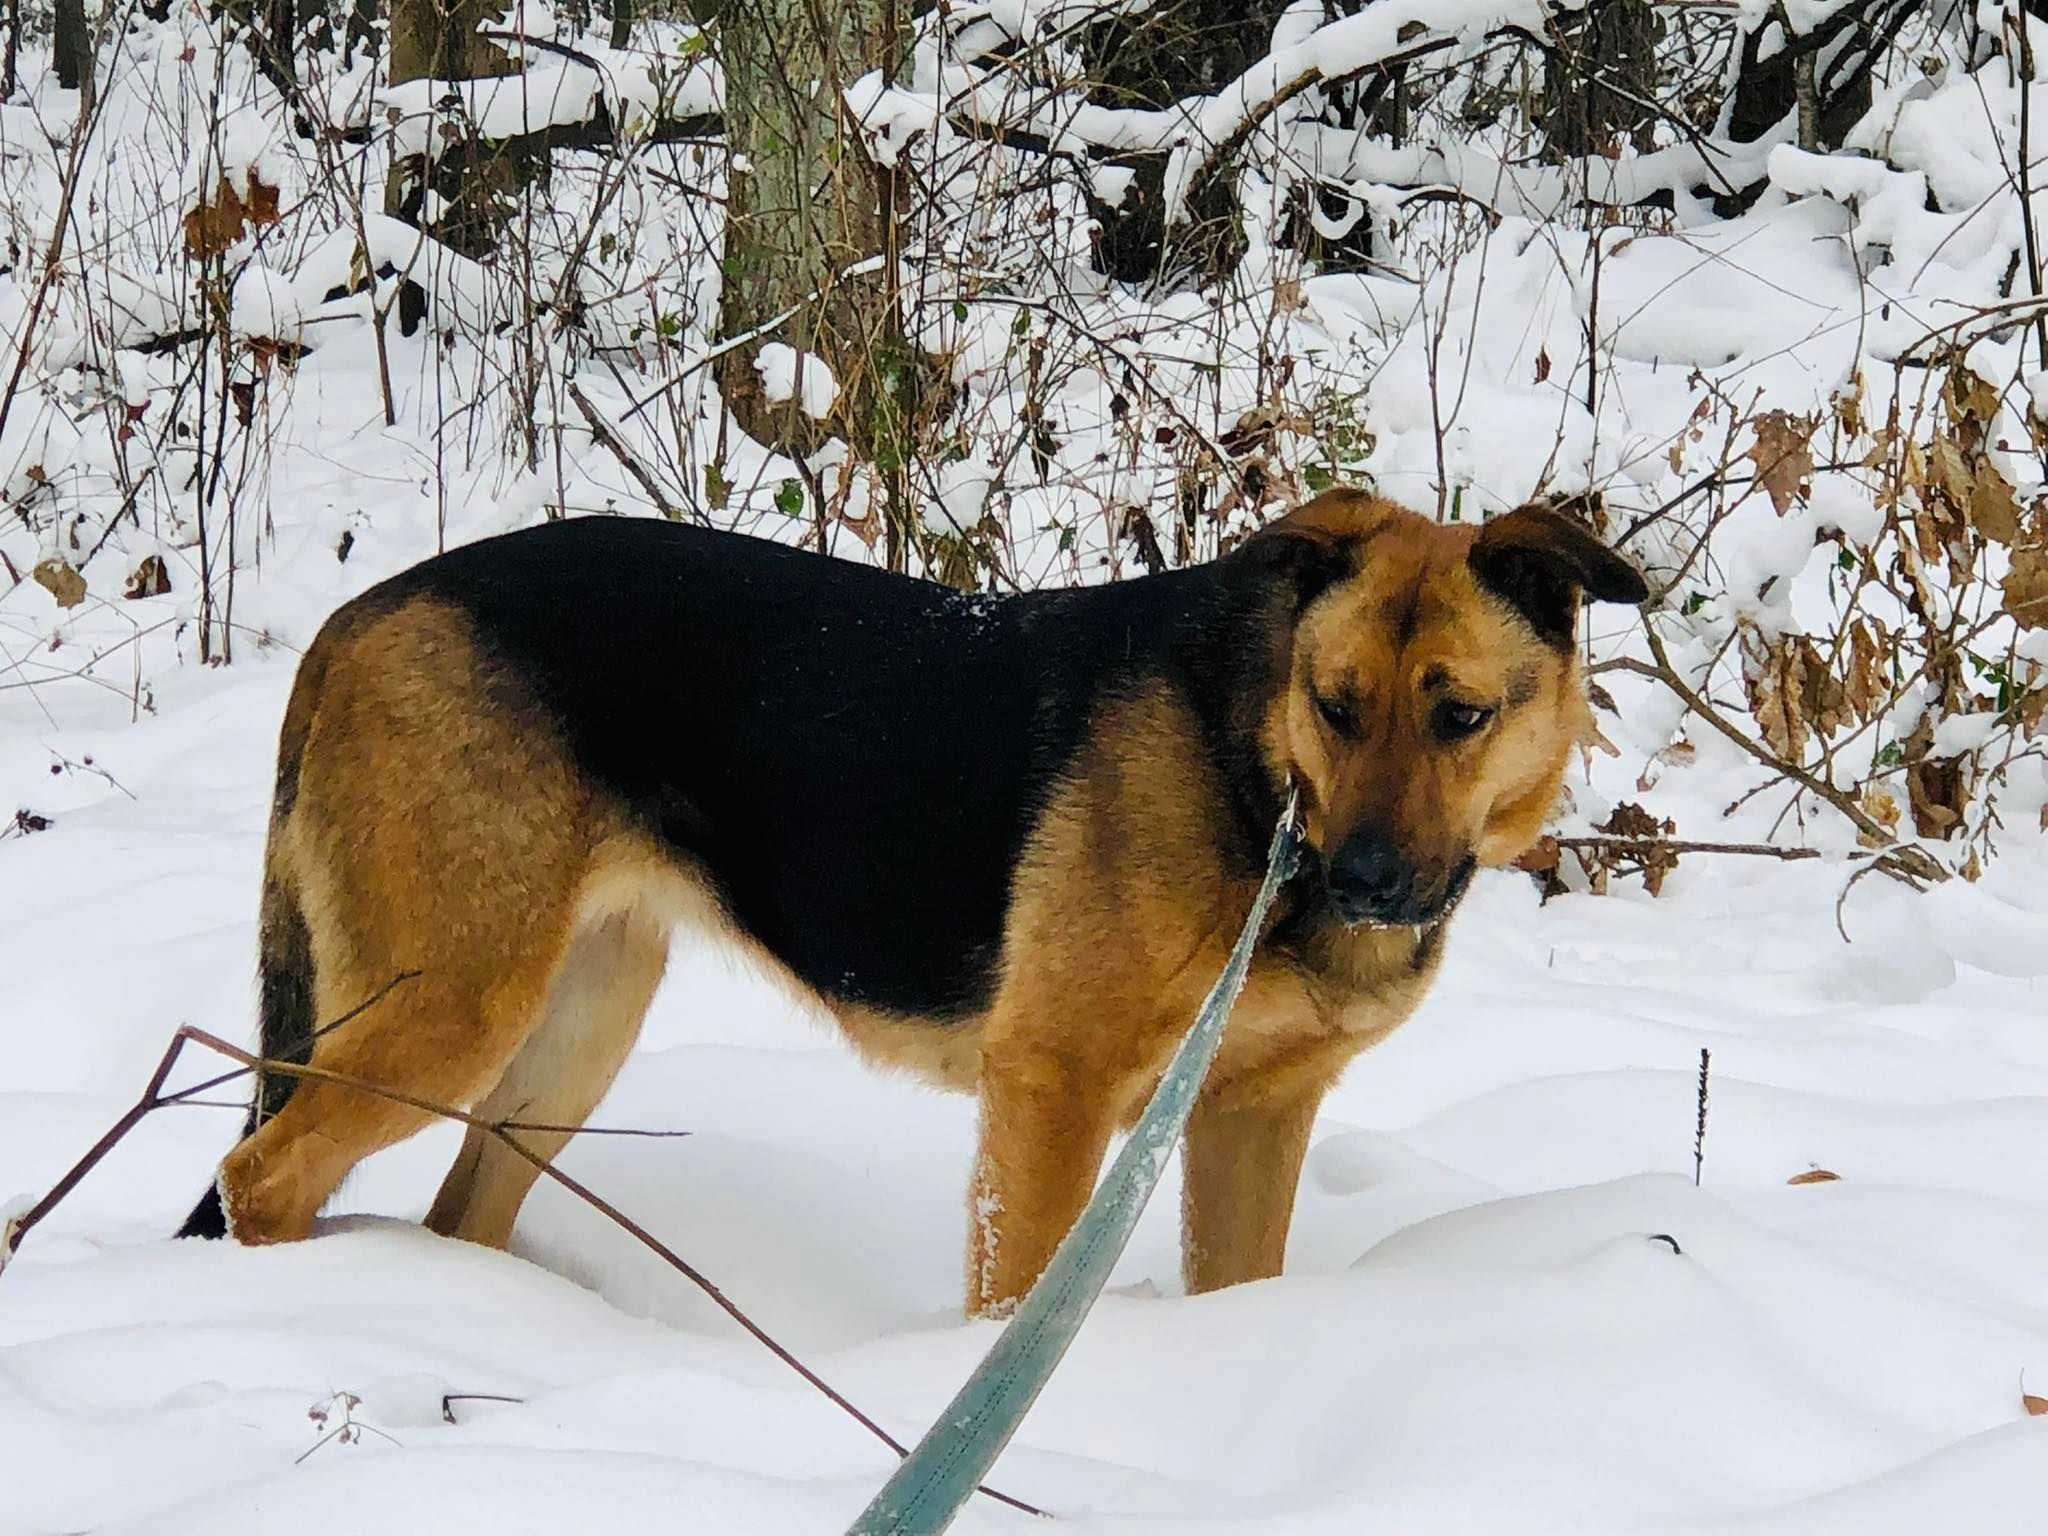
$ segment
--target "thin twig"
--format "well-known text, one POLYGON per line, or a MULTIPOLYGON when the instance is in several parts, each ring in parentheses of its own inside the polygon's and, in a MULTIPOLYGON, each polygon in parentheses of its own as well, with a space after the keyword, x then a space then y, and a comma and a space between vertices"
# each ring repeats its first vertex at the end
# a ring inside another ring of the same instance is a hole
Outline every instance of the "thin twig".
POLYGON ((1718 854, 1769 857, 1790 861, 1817 859, 1823 856, 1819 850, 1805 847, 1783 847, 1766 843, 1739 843, 1609 835, 1559 836, 1553 839, 1559 849, 1613 852, 1625 854, 1718 854))
MULTIPOLYGON (((640 486, 653 506, 669 521, 678 522, 685 520, 685 511, 671 500, 653 475, 641 464, 628 446, 575 383, 567 385, 567 393, 585 419, 595 440, 608 451, 640 486)), ((700 510, 694 521, 705 521, 700 510)))

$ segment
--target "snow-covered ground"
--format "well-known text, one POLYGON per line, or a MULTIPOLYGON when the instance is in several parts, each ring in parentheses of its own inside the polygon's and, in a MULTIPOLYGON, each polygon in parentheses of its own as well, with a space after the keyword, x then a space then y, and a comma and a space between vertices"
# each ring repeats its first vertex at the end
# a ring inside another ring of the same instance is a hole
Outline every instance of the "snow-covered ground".
MULTIPOLYGON (((1354 1067, 1317 1128, 1285 1278, 1195 1300, 1177 1295, 1173 1190, 1163 1190, 1107 1297, 995 1474, 997 1485, 1092 1531, 2034 1531, 2048 1493, 2048 1423, 2024 1416, 2020 1379, 2048 1388, 2048 896, 2040 864, 2017 855, 1924 898, 1865 879, 1833 927, 1839 865, 1689 860, 1654 903, 1639 892, 1538 902, 1522 876, 1487 879, 1459 919, 1443 983, 1413 1023, 1354 1067), (1703 1186, 1691 1182, 1699 1048, 1714 1054, 1703 1186), (1817 1166, 1840 1180, 1789 1186, 1817 1166)), ((437 1240, 414 1227, 452 1142, 428 1135, 355 1178, 315 1242, 265 1251, 166 1240, 234 1129, 231 1111, 181 1108, 154 1116, 32 1238, 0 1282, 0 1531, 550 1531, 668 1525, 742 1532, 838 1530, 886 1475, 889 1455, 622 1233, 549 1186, 535 1192, 510 1255, 437 1240), (360 1443, 325 1443, 348 1392, 360 1443)), ((907 1439, 921 1430, 994 1336, 958 1313, 971 1104, 864 1071, 828 1031, 714 955, 683 952, 599 1124, 691 1131, 687 1138, 586 1140, 565 1165, 687 1256, 864 1408, 907 1439)), ((271 739, 292 669, 280 655, 174 681, 142 725, 33 731, 16 708, 0 751, 0 785, 53 815, 49 830, 0 842, 0 1185, 39 1191, 129 1103, 176 1023, 249 1034, 255 893, 271 739)), ((962 1529, 1025 1530, 1029 1518, 978 1502, 962 1529)))
MULTIPOLYGON (((1561 828, 1583 833, 1632 800, 1688 836, 1820 851, 1808 861, 1688 855, 1654 899, 1634 879, 1542 904, 1524 875, 1487 876, 1458 918, 1442 983, 1412 1023, 1352 1069, 1317 1127, 1284 1278, 1194 1300, 1179 1295, 1175 1189, 1162 1189, 1106 1297, 992 1480, 1083 1532, 1989 1532, 2039 1530, 2048 1500, 2048 1427, 2021 1395, 2048 1392, 2048 778, 2024 733, 1969 764, 1972 838, 1930 845, 1952 869, 1982 847, 1984 874, 1920 895, 1857 871, 1855 833, 1638 674, 1606 671, 1600 724, 1619 752, 1574 770, 1561 828), (1713 1053, 1703 1180, 1692 1179, 1700 1049, 1713 1053)), ((108 43, 105 129, 81 155, 80 267, 54 284, 0 434, 0 904, 0 1208, 41 1191, 125 1109, 179 1023, 252 1036, 254 914, 274 740, 296 653, 340 600, 446 544, 562 515, 646 510, 640 484, 593 435, 575 386, 675 497, 719 502, 716 520, 793 540, 817 528, 790 463, 724 432, 702 360, 716 310, 716 162, 692 147, 649 148, 630 177, 565 155, 526 232, 610 252, 580 331, 510 330, 507 273, 436 249, 347 190, 275 110, 213 110, 254 88, 245 62, 184 11, 108 43), (195 382, 193 349, 132 350, 209 313, 179 222, 222 167, 282 186, 283 221, 233 252, 234 411, 195 382), (435 289, 437 325, 373 342, 397 277, 349 293, 357 243, 435 289), (206 578, 235 663, 201 666, 196 635, 206 578), (64 609, 29 573, 52 560, 86 591, 64 609)), ((1384 214, 1386 271, 1311 273, 1256 237, 1228 291, 1146 294, 1095 280, 1074 203, 1000 283, 927 294, 917 323, 961 391, 957 438, 926 465, 930 526, 982 531, 1006 581, 1059 583, 1136 570, 1126 513, 1149 507, 1170 555, 1183 476, 1217 469, 1190 445, 1277 413, 1271 484, 1287 495, 1337 474, 1451 516, 1594 486, 1666 591, 1653 620, 1677 670, 1747 730, 1749 640, 1835 634, 1845 590, 1901 556, 1900 485, 1845 472, 1759 490, 1765 410, 1820 420, 1813 458, 1868 465, 1876 425, 1964 376, 1894 366, 1960 313, 2006 301, 2024 231, 2008 181, 2020 93, 1970 38, 1934 29, 1884 82, 1847 158, 1758 143, 1772 186, 1738 219, 1682 195, 1672 220, 1590 232, 1569 178, 1474 138, 1392 149, 1285 114, 1273 127, 1384 214), (1492 200, 1498 222, 1386 191, 1394 178, 1492 200)), ((437 1131, 366 1166, 313 1243, 262 1251, 168 1240, 239 1122, 230 1108, 154 1115, 37 1230, 0 1281, 0 1532, 839 1531, 889 1472, 889 1454, 630 1238, 550 1186, 529 1201, 511 1255, 434 1240, 414 1225, 453 1150, 437 1131)), ((995 1336, 959 1314, 972 1103, 864 1071, 830 1031, 715 954, 685 951, 597 1124, 690 1134, 582 1140, 564 1166, 669 1243, 901 1439, 919 1434, 995 1336)), ((1977 543, 1969 581, 1929 564, 1931 632, 1980 637, 1936 735, 1964 753, 2048 662, 2048 628, 1997 617, 2009 551, 1977 543)), ((32 255, 54 232, 72 97, 33 61, 0 117, 0 208, 32 255)), ((1889 790, 1926 701, 1906 650, 1860 724, 1837 718, 1793 750, 1851 796, 1889 790)), ((1965 358, 2000 401, 1981 435, 2021 507, 2048 492, 2028 434, 2048 388, 2024 328, 1988 327, 1965 358)), ((632 59, 602 50, 616 115, 714 100, 703 49, 674 27, 632 59)), ((365 64, 320 77, 334 121, 380 124, 349 175, 373 190, 435 96, 383 97, 365 64)), ((906 137, 951 87, 928 57, 869 122, 906 137)), ((11 364, 40 279, 28 255, 0 274, 0 352, 11 364)), ((1573 171, 1685 189, 1686 145, 1573 171)), ((1037 205, 998 197, 958 239, 965 272, 1037 205)), ((820 460, 849 490, 835 547, 873 560, 858 471, 820 460)), ((576 121, 601 87, 554 59, 548 120, 576 121)), ((770 351, 763 378, 825 406, 824 375, 770 351)), ((1635 619, 1601 615, 1596 657, 1647 656, 1635 619)), ((1260 512, 1240 501, 1200 525, 1196 557, 1260 512)), ((978 1500, 961 1529, 1037 1530, 1030 1518, 978 1500)), ((971 170, 998 152, 933 136, 971 170)), ((530 107, 472 92, 480 114, 530 107)))

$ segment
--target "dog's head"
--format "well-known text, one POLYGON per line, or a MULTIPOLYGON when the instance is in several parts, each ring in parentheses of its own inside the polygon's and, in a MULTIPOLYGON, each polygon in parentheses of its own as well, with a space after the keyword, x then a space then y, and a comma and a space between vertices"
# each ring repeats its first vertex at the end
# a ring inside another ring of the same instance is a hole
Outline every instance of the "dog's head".
POLYGON ((1276 685, 1257 725, 1262 761, 1276 786, 1291 776, 1301 789, 1306 842, 1317 858, 1331 909, 1344 923, 1430 924, 1448 915, 1477 866, 1509 864, 1534 844, 1558 796, 1570 752, 1591 726, 1573 643, 1582 600, 1641 603, 1647 591, 1639 573, 1575 521, 1529 506, 1478 525, 1442 525, 1361 492, 1332 490, 1262 530, 1235 556, 1277 595, 1268 608, 1276 685))

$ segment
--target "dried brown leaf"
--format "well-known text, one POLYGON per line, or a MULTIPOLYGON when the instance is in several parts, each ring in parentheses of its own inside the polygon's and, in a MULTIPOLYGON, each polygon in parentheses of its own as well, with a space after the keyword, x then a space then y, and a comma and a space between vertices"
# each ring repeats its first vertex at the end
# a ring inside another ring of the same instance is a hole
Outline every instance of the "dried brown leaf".
POLYGON ((1639 841, 1626 850, 1616 850, 1602 858, 1602 873, 1619 863, 1639 865, 1646 890, 1653 896, 1660 894, 1666 876, 1679 866, 1679 854, 1661 844, 1677 832, 1675 821, 1659 818, 1638 803, 1621 801, 1604 822, 1596 824, 1595 830, 1606 835, 1639 841))
POLYGON ((1968 505, 1970 523, 1983 537, 2009 546, 2020 537, 2019 511, 2012 486, 1998 470, 1987 462, 1979 466, 1968 505))
POLYGON ((1915 832, 1923 838, 1946 839, 1960 827, 1968 807, 1969 793, 1965 757, 1927 758, 1932 740, 1932 726, 1924 723, 1906 743, 1908 800, 1915 832))
POLYGON ((68 609, 82 603, 87 593, 87 584, 82 575, 67 561, 61 558, 51 558, 38 563, 32 570, 32 580, 50 592, 58 607, 68 609))
MULTIPOLYGON (((1889 789, 1879 786, 1870 786, 1859 798, 1860 807, 1868 818, 1889 833, 1895 830, 1901 818, 1902 810, 1896 797, 1889 789)), ((1858 843, 1865 848, 1876 849, 1888 846, 1893 839, 1866 831, 1858 831, 1858 843)))
POLYGON ((1849 628, 1849 663, 1844 680, 1845 703, 1858 721, 1866 723, 1887 706, 1889 691, 1886 662, 1889 646, 1882 621, 1868 617, 1856 620, 1849 628))
POLYGON ((1769 749, 1782 760, 1797 761, 1802 756, 1810 731, 1803 707, 1806 692, 1803 656, 1794 641, 1805 637, 1783 637, 1766 643, 1758 632, 1746 628, 1742 636, 1749 704, 1769 749))
POLYGON ((1809 637, 1799 636, 1795 648, 1800 677, 1802 712, 1812 728, 1824 737, 1831 736, 1843 728, 1849 708, 1843 682, 1832 670, 1809 637))
POLYGON ((1783 411, 1771 411, 1760 414, 1754 422, 1755 440, 1748 455, 1755 464, 1758 480, 1767 492, 1777 513, 1783 515, 1803 493, 1803 486, 1815 468, 1810 443, 1816 424, 1813 420, 1783 411))
POLYGON ((1949 437, 1939 437, 1931 445, 1932 468, 1938 489, 1946 496, 1950 506, 1959 511, 1971 505, 1972 477, 1956 442, 1949 437))
POLYGON ((124 585, 124 597, 131 600, 165 595, 172 590, 165 562, 159 554, 145 556, 124 585))
POLYGON ((1951 417, 1958 420, 1972 419, 1979 423, 1988 423, 1996 416, 2000 403, 1999 391, 1988 381, 1968 367, 1959 363, 1950 372, 1944 386, 1944 402, 1951 417))
POLYGON ((2048 628, 2048 545, 2033 545, 2013 550, 2009 571, 2001 583, 2004 611, 2025 628, 2048 628))
POLYGON ((1816 1167, 1791 1177, 1787 1182, 1790 1186, 1804 1186, 1839 1181, 1841 1176, 1831 1170, 1816 1167))
POLYGON ((1838 391, 1831 401, 1837 421, 1845 433, 1851 437, 1859 436, 1863 428, 1864 382, 1862 375, 1859 371, 1854 378, 1853 387, 1838 391))

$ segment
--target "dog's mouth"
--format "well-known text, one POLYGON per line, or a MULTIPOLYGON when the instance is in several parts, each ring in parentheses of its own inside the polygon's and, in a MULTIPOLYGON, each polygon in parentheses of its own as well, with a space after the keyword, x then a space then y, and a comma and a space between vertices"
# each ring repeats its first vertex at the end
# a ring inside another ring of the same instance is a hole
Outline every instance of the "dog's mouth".
POLYGON ((1359 901, 1345 897, 1330 888, 1320 858, 1316 860, 1315 875, 1324 905, 1345 928, 1369 931, 1411 930, 1424 934, 1447 923, 1468 893, 1476 867, 1476 859, 1468 855, 1430 890, 1418 892, 1412 888, 1390 899, 1359 901))

